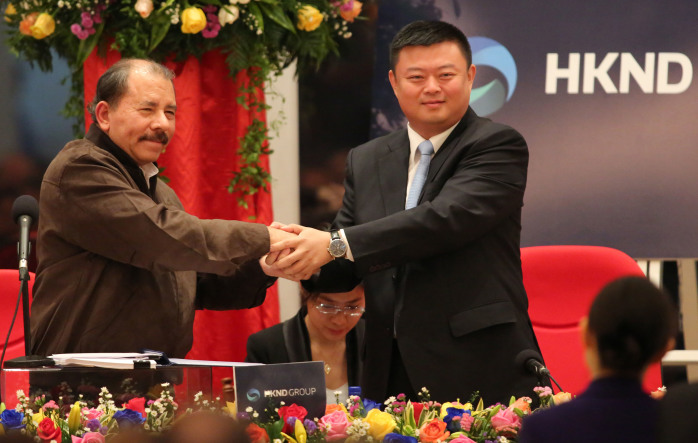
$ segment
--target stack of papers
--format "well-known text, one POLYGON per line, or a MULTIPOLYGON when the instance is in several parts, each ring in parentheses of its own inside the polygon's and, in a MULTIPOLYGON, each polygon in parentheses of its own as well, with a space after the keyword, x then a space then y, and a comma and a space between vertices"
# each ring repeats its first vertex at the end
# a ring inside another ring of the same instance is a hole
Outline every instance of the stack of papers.
POLYGON ((161 355, 157 353, 71 353, 69 354, 54 354, 49 357, 54 360, 56 365, 63 366, 80 366, 97 367, 117 369, 125 369, 156 368, 156 359, 161 355))

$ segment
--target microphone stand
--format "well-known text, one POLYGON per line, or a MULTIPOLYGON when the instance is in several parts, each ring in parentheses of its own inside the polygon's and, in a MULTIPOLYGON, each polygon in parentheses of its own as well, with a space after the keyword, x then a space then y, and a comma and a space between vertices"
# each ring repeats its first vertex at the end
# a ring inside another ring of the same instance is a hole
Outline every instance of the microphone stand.
POLYGON ((48 357, 31 354, 32 349, 31 342, 30 319, 29 286, 30 275, 26 266, 20 266, 19 273, 19 278, 21 286, 22 302, 22 310, 24 325, 25 357, 23 356, 8 360, 3 364, 3 368, 32 368, 55 365, 55 361, 48 357))

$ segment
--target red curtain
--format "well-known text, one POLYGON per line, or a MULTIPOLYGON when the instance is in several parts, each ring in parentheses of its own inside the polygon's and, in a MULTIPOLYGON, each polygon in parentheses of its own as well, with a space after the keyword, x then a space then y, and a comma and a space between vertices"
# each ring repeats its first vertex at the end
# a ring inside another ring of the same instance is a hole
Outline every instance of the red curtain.
MULTIPOLYGON (((227 186, 233 172, 239 168, 238 161, 239 137, 243 136, 255 114, 236 103, 238 92, 247 80, 246 72, 239 73, 235 78, 231 77, 223 55, 216 50, 205 54, 200 61, 192 56, 183 62, 170 62, 164 63, 177 74, 174 81, 177 104, 176 134, 157 163, 165 169, 163 175, 171 180, 169 184, 177 194, 188 212, 199 217, 249 221, 268 224, 273 220, 270 192, 260 191, 247 200, 248 210, 237 205, 237 195, 228 193, 227 186)), ((194 345, 187 358, 226 361, 242 361, 246 354, 245 347, 248 335, 279 322, 278 289, 275 284, 268 292, 265 303, 259 308, 237 311, 197 311, 194 327, 194 345)), ((105 60, 93 52, 84 64, 85 104, 93 99, 98 78, 107 68, 120 59, 119 52, 110 51, 105 60)), ((268 157, 262 159, 264 167, 269 170, 268 157)), ((86 114, 86 125, 91 124, 90 116, 86 114)), ((263 91, 259 90, 258 99, 263 100, 263 91)), ((265 120, 265 114, 257 114, 258 118, 265 120)))

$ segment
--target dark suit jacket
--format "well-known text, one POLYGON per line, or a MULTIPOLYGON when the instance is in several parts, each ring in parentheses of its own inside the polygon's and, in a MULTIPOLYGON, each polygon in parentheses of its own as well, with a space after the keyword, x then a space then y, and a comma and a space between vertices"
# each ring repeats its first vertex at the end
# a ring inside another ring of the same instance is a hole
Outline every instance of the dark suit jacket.
POLYGON ((659 403, 643 391, 639 381, 627 379, 610 377, 593 381, 585 391, 570 402, 541 411, 524 418, 518 441, 520 443, 569 443, 608 442, 648 443, 656 441, 656 426, 659 403))
POLYGON ((673 385, 668 387, 666 394, 660 402, 659 425, 659 441, 662 443, 670 443, 691 441, 695 441, 698 437, 698 410, 696 406, 698 403, 698 384, 694 383, 683 385, 673 385))
MULTIPOLYGON (((253 334, 248 338, 246 362, 270 364, 312 361, 310 342, 308 333, 304 318, 307 312, 304 306, 294 317, 282 323, 270 327, 253 334)), ((347 374, 349 386, 359 386, 362 362, 359 349, 363 341, 365 327, 364 320, 360 320, 357 324, 346 336, 347 374)))
POLYGON ((404 211, 409 157, 409 142, 406 128, 376 139, 349 151, 343 205, 335 220, 335 225, 344 229, 354 259, 354 263, 344 260, 346 271, 363 278, 366 296, 366 349, 363 391, 368 398, 380 400, 386 395, 394 331, 414 392, 426 386, 435 400, 466 400, 478 389, 487 403, 507 402, 511 395, 531 395, 537 380, 515 364, 515 356, 524 349, 539 350, 527 313, 528 303, 523 284, 520 259, 521 210, 527 175, 528 149, 523 137, 511 128, 477 116, 471 108, 434 156, 418 207, 404 211))

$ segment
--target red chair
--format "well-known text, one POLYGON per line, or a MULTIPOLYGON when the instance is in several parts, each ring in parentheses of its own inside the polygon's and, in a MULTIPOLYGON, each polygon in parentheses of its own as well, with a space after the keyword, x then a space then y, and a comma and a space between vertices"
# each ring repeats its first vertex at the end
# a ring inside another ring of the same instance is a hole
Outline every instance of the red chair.
MULTIPOLYGON (((0 269, 0 306, 3 306, 0 310, 0 353, 1 355, 7 335, 17 304, 17 299, 20 290, 19 271, 16 269, 0 269)), ((20 302, 15 321, 9 339, 7 349, 5 353, 3 364, 8 360, 25 355, 24 326, 21 300, 20 302)), ((13 405, 17 402, 15 392, 6 392, 2 400, 8 405, 13 405)), ((30 301, 32 296, 32 291, 35 275, 33 272, 29 272, 30 279, 28 283, 28 289, 30 301)), ((28 377, 24 384, 28 385, 28 377)), ((2 386, 0 386, 0 392, 2 392, 2 386)))
MULTIPOLYGON (((529 315, 547 367, 564 390, 576 395, 582 392, 590 381, 590 375, 585 362, 579 325, 580 319, 588 314, 592 302, 603 286, 618 278, 626 276, 644 276, 642 270, 630 256, 616 249, 594 246, 537 246, 521 248, 523 279, 529 302, 529 315)), ((649 367, 643 383, 643 388, 649 392, 662 386, 660 362, 649 367)))
MULTIPOLYGON (((0 269, 0 306, 3 306, 0 310, 0 350, 4 344, 14 313, 20 288, 19 273, 17 269, 0 269)), ((5 354, 5 361, 17 357, 25 355, 24 334, 24 325, 22 311, 22 304, 20 303, 15 321, 5 354)), ((29 296, 31 301, 32 294, 32 290, 35 274, 30 271, 29 290, 29 296)))

